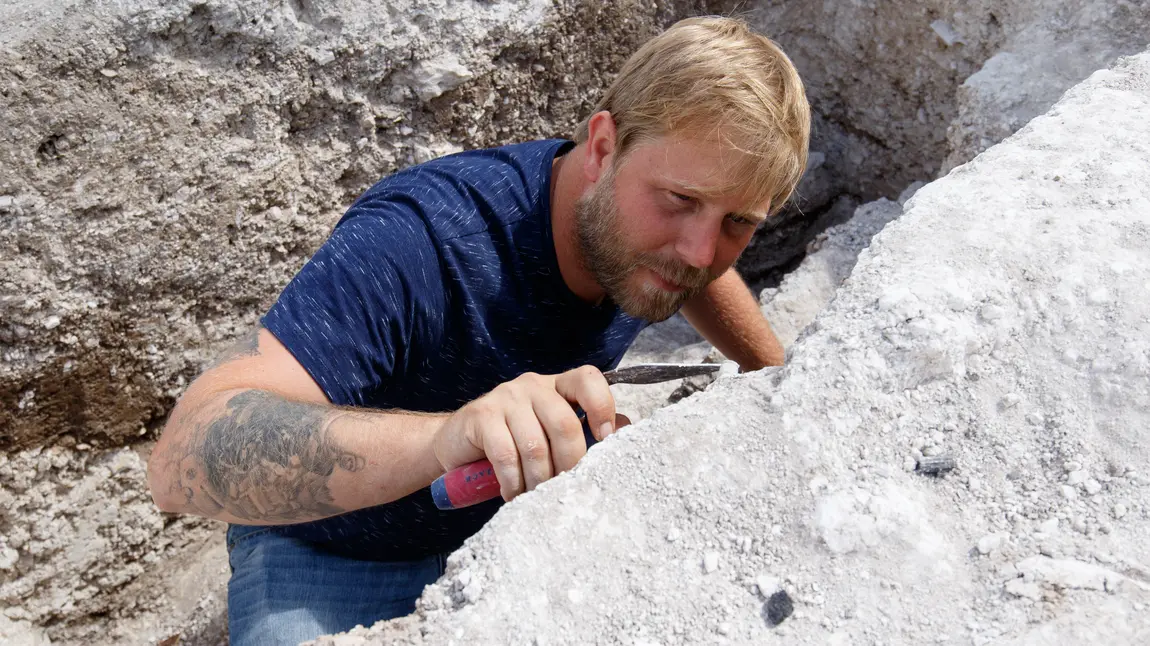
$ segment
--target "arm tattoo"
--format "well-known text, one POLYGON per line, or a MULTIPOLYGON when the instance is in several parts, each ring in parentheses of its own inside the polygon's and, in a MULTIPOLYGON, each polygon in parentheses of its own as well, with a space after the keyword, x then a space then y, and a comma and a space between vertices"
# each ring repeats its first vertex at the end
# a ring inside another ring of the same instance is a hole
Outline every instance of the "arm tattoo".
POLYGON ((330 415, 331 409, 310 404, 288 401, 268 392, 249 390, 235 395, 228 401, 225 413, 199 427, 196 439, 184 450, 178 473, 179 485, 188 507, 213 516, 223 511, 242 519, 287 522, 299 522, 339 514, 349 510, 336 505, 327 484, 337 469, 355 473, 365 466, 365 457, 344 450, 334 442, 329 433, 330 423, 342 414, 330 415))

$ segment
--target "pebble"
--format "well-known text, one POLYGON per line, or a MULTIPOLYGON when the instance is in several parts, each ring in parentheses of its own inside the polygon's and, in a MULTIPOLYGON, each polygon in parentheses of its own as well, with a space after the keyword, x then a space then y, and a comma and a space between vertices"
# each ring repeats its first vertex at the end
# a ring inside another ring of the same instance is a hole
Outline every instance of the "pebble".
POLYGON ((678 528, 672 527, 668 532, 665 539, 669 542, 673 542, 677 541, 680 537, 680 532, 678 528))
POLYGON ((1083 470, 1076 470, 1071 472, 1070 472, 1067 478, 1067 484, 1073 486, 1080 484, 1086 481, 1089 475, 1083 470))
POLYGON ((740 370, 739 364, 734 361, 723 361, 720 367, 717 378, 735 376, 739 374, 740 370))
POLYGON ((1096 480, 1092 478, 1088 478, 1084 483, 1084 487, 1086 491, 1089 495, 1094 495, 1098 493, 1102 490, 1102 485, 1096 480))
POLYGON ((719 554, 716 552, 708 552, 704 555, 703 562, 704 571, 709 574, 718 569, 719 561, 719 554))
POLYGON ((955 468, 955 461, 950 456, 944 455, 928 456, 918 461, 917 467, 917 471, 925 475, 934 476, 939 476, 955 468))
POLYGON ((766 603, 765 612, 769 625, 773 626, 777 626, 788 617, 791 615, 794 609, 793 601, 785 590, 779 590, 771 595, 766 603))
POLYGON ((479 580, 475 579, 470 582, 462 591, 463 597, 468 603, 473 604, 480 598, 482 591, 482 586, 479 580))
POLYGON ((314 54, 313 59, 320 66, 325 66, 335 60, 336 58, 335 54, 330 50, 326 49, 322 49, 314 54))
POLYGON ((781 589, 781 584, 778 578, 764 575, 757 578, 755 582, 758 592, 764 599, 768 598, 773 594, 781 589))
POLYGON ((723 622, 718 625, 717 630, 718 634, 726 636, 731 632, 731 625, 727 622, 723 622))
POLYGON ((1128 511, 1126 506, 1122 503, 1114 504, 1113 510, 1113 514, 1116 519, 1120 519, 1124 517, 1128 511))
POLYGON ((1063 496, 1068 500, 1074 500, 1078 498, 1078 494, 1077 490, 1073 487, 1068 485, 1063 485, 1061 489, 1063 496))
POLYGON ((1002 536, 998 534, 989 534, 979 539, 977 545, 977 549, 981 554, 986 555, 996 550, 1001 546, 1002 540, 1002 536))

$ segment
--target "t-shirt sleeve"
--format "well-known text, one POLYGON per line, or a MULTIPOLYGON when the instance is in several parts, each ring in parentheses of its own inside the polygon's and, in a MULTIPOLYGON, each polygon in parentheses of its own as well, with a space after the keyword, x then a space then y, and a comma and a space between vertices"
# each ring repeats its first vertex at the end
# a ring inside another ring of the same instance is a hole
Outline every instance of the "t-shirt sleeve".
POLYGON ((260 322, 281 341, 313 378, 334 405, 364 406, 396 379, 402 379, 414 354, 436 342, 428 337, 442 330, 444 291, 437 249, 421 219, 396 208, 394 213, 366 214, 341 221, 324 244, 295 276, 260 322))

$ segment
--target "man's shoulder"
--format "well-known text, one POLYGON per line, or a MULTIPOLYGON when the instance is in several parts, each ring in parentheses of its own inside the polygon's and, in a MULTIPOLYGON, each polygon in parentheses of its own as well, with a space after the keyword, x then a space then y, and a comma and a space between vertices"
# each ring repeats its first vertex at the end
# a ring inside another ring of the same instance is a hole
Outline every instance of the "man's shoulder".
POLYGON ((538 183, 548 180, 550 166, 546 161, 553 159, 559 149, 573 144, 563 139, 545 139, 463 151, 446 155, 402 169, 382 179, 366 193, 365 197, 376 192, 408 187, 433 187, 446 181, 463 182, 483 192, 497 191, 501 184, 521 184, 530 189, 539 190, 538 183))
POLYGON ((465 151, 448 155, 406 168, 383 178, 358 198, 341 221, 366 214, 418 219, 441 240, 466 236, 486 229, 495 221, 510 222, 537 212, 549 194, 551 160, 560 149, 572 143, 561 139, 547 139, 465 151))
POLYGON ((493 167, 497 168, 508 167, 541 166, 545 158, 553 158, 558 149, 574 145, 570 140, 555 138, 510 143, 498 146, 468 150, 445 155, 412 167, 408 170, 423 168, 442 167, 458 169, 493 167))

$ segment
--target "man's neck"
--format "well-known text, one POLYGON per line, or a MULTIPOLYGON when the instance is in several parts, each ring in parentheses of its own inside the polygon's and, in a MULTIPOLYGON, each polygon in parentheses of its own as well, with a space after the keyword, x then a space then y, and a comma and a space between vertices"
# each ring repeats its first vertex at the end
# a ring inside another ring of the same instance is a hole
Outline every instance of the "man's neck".
POLYGON ((604 296, 604 291, 586 266, 577 241, 575 203, 590 185, 581 172, 586 153, 585 144, 579 144, 564 155, 554 159, 550 191, 552 235, 561 276, 570 290, 581 299, 590 303, 599 303, 604 296))

